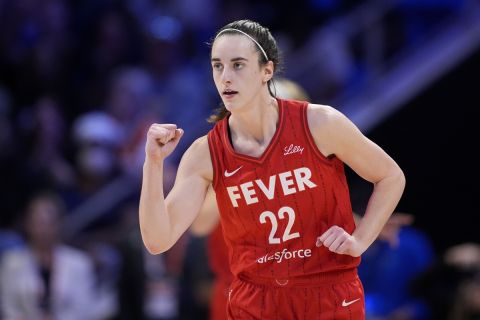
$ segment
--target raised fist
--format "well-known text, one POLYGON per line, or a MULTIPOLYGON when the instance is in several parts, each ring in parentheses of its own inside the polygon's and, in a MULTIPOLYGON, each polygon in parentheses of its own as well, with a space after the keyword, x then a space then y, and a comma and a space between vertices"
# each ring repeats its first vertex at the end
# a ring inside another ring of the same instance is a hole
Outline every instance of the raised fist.
POLYGON ((183 130, 178 128, 175 124, 159 124, 153 123, 150 127, 147 133, 147 137, 146 144, 145 148, 146 156, 156 161, 162 160, 164 159, 173 152, 184 132, 183 130))

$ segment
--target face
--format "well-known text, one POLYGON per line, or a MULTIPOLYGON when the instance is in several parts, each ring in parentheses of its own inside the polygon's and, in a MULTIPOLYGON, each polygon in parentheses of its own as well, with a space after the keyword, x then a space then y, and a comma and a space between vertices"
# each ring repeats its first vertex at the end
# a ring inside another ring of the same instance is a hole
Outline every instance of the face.
POLYGON ((26 229, 29 238, 32 243, 43 246, 51 246, 57 241, 60 231, 60 212, 55 203, 47 198, 36 198, 30 205, 27 212, 26 229))
POLYGON ((267 82, 271 78, 273 71, 272 63, 270 62, 265 66, 259 66, 259 53, 255 47, 255 43, 250 39, 244 35, 226 34, 218 37, 215 41, 212 47, 211 62, 214 82, 218 91, 227 110, 231 111, 237 109, 246 104, 252 103, 264 92, 268 93, 267 82))

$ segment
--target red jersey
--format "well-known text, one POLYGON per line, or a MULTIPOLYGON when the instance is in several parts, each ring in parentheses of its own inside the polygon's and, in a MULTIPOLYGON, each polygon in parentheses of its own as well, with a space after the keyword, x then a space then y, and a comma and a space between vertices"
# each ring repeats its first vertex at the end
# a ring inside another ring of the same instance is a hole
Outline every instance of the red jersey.
POLYGON ((277 99, 279 108, 279 118, 276 131, 270 143, 262 155, 258 158, 237 153, 234 149, 229 138, 228 118, 219 121, 207 136, 214 170, 213 185, 219 210, 226 243, 229 250, 229 260, 232 273, 236 276, 271 278, 287 278, 308 276, 331 271, 356 268, 361 259, 333 253, 324 247, 316 248, 316 239, 333 225, 338 225, 351 234, 355 228, 347 183, 342 162, 336 157, 326 158, 318 149, 310 132, 307 121, 307 102, 277 99))

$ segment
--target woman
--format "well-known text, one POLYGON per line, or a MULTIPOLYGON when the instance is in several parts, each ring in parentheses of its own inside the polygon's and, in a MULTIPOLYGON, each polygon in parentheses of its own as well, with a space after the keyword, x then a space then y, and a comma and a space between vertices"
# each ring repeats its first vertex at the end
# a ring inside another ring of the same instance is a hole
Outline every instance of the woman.
POLYGON ((163 193, 163 161, 175 148, 184 132, 173 124, 153 124, 147 133, 146 152, 139 212, 142 236, 147 249, 154 254, 168 250, 198 216, 209 217, 218 208, 229 254, 230 267, 235 279, 230 288, 227 316, 232 319, 292 319, 296 318, 341 319, 364 319, 363 289, 356 270, 361 255, 375 239, 400 199, 405 183, 403 172, 383 150, 367 138, 342 114, 331 107, 292 100, 275 99, 269 86, 279 62, 278 48, 268 29, 255 22, 244 20, 231 23, 220 29, 212 43, 211 62, 214 81, 225 107, 214 117, 218 122, 208 134, 196 140, 182 157, 174 187, 165 200, 163 193), (375 186, 362 221, 355 228, 343 163, 375 186), (210 185, 216 197, 206 197, 210 185))
POLYGON ((64 204, 57 195, 46 191, 41 191, 33 195, 27 203, 24 223, 26 245, 23 249, 7 251, 2 258, 0 266, 0 299, 1 303, 0 314, 0 319, 60 319, 83 320, 102 319, 103 312, 99 311, 95 302, 99 299, 94 289, 95 275, 91 258, 85 253, 63 243, 61 236, 61 221, 64 210, 64 204))

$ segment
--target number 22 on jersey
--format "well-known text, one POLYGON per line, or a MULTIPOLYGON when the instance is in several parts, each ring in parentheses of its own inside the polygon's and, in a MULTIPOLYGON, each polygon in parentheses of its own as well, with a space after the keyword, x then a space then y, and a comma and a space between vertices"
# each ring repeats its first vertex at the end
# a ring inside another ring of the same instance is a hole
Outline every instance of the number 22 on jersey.
POLYGON ((283 239, 283 242, 294 239, 300 237, 299 232, 290 233, 295 221, 295 211, 290 207, 284 206, 278 210, 277 215, 270 211, 265 211, 261 213, 259 217, 260 223, 264 224, 267 223, 267 217, 269 221, 270 219, 271 227, 269 238, 269 244, 280 244, 283 239), (288 217, 288 222, 286 227, 283 233, 282 239, 276 237, 276 233, 278 228, 278 219, 285 219, 285 212, 288 217))

